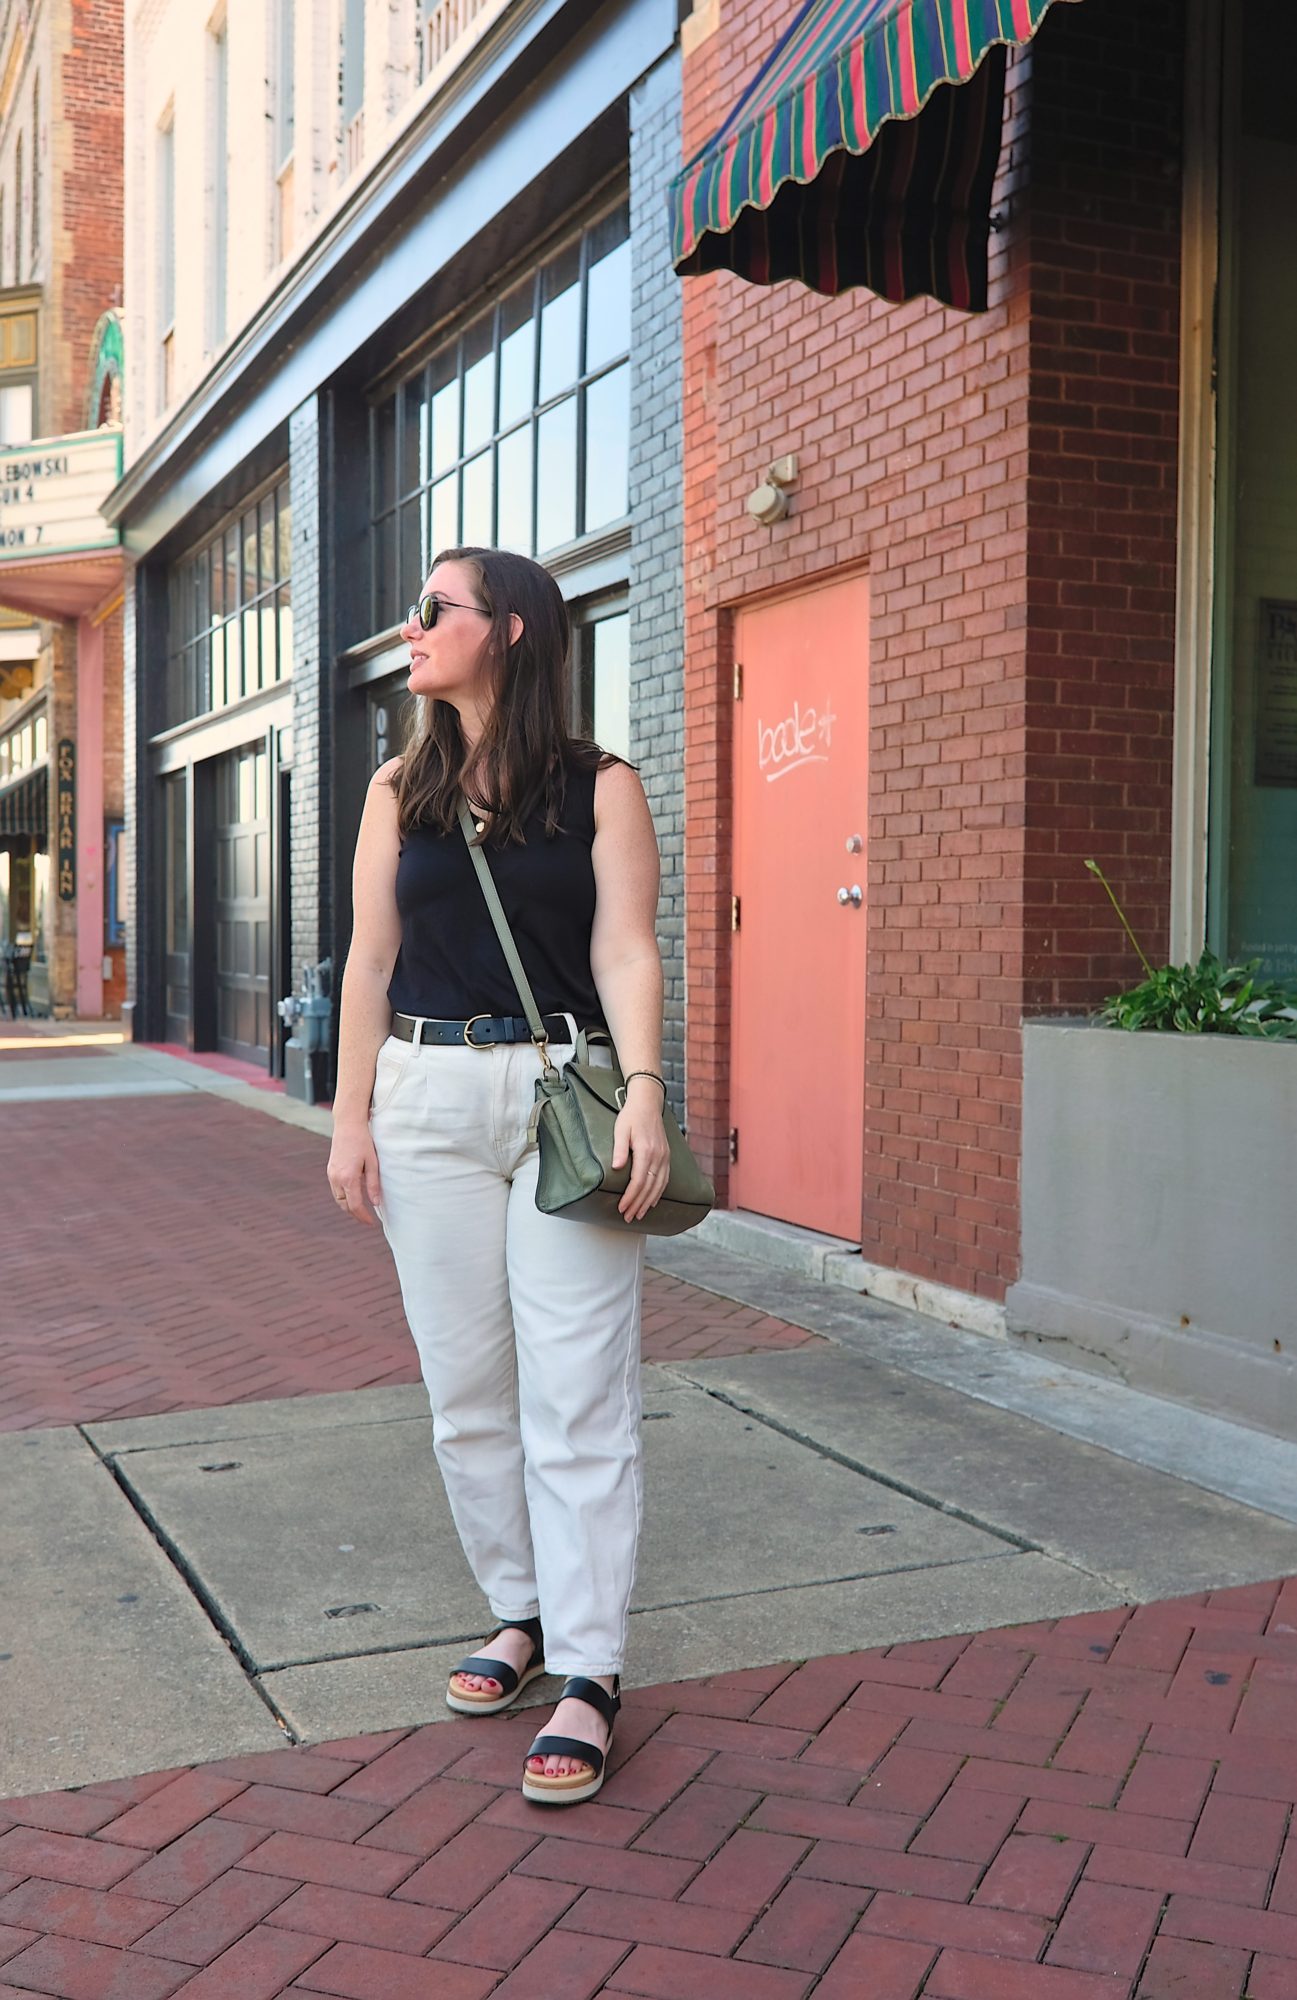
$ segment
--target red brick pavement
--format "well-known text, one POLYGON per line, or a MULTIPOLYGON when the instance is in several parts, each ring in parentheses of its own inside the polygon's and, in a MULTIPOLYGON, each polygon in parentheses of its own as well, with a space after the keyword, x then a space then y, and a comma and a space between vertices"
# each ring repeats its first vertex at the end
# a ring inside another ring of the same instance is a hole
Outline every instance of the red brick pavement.
MULTIPOLYGON (((379 1232, 338 1217, 324 1178, 326 1139, 212 1095, 196 1095, 10 1103, 3 1108, 7 1159, 22 1162, 21 1184, 11 1182, 0 1249, 0 1429, 57 1425, 419 1380, 389 1254, 379 1232)), ((644 1353, 647 1361, 727 1355, 811 1344, 818 1336, 652 1271, 645 1286, 644 1353)))
POLYGON ((445 1723, 104 1783, 0 1804, 0 1994, 79 2000, 272 2000, 289 1993, 373 2000, 591 2000, 597 1993, 674 2000, 1225 2000, 1297 2000, 1297 1580, 628 1692, 602 1796, 558 1813, 524 1803, 515 1786, 537 1714, 445 1723))

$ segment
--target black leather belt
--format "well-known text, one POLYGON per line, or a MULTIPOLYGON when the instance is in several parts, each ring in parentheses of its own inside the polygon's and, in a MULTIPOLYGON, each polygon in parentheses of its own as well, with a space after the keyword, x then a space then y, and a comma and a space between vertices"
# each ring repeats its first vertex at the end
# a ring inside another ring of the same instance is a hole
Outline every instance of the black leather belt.
MULTIPOLYGON (((498 1045, 529 1041, 532 1033, 525 1018, 478 1015, 465 1020, 423 1019, 420 1045, 465 1046, 482 1049, 498 1045)), ((573 1040, 566 1016, 550 1014, 541 1019, 551 1042, 566 1044, 573 1040)), ((391 1031, 394 1036, 413 1042, 419 1018, 394 1012, 391 1031)))

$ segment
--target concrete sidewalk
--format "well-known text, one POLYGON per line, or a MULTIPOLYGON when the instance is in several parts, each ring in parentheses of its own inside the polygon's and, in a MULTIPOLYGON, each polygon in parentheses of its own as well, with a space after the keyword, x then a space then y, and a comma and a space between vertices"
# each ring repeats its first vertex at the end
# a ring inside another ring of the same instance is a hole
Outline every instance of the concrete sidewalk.
MULTIPOLYGON (((206 1267, 201 1305, 213 1328, 245 1322, 233 1363, 239 1400, 178 1409, 165 1372, 189 1368, 190 1259, 161 1246, 149 1218, 162 1193, 123 1200, 117 1178, 120 1252, 146 1290, 93 1300, 104 1354, 134 1337, 140 1299, 172 1298, 175 1352, 160 1325, 149 1349, 156 1400, 83 1377, 77 1418, 0 1435, 0 1488, 8 1497, 0 1696, 0 1990, 84 1999, 313 1993, 552 2000, 601 1992, 743 2000, 1100 2000, 1297 2000, 1297 1596, 1274 1580, 1297 1571, 1297 1453, 1272 1441, 863 1300, 685 1242, 659 1245, 646 1375, 646 1534, 632 1613, 627 1703, 601 1799, 558 1815, 520 1801, 516 1768, 540 1716, 456 1720, 441 1702, 446 1670, 488 1630, 434 1471, 426 1399, 413 1374, 353 1385, 355 1352, 323 1342, 308 1392, 258 1394, 253 1313, 206 1267)), ((371 1233, 316 1238, 304 1198, 281 1214, 284 1147, 318 1176, 324 1139, 245 1084, 177 1082, 166 1058, 133 1051, 73 1053, 39 1086, 15 1078, 57 1056, 3 1064, 0 1097, 51 1134, 117 1115, 138 1160, 159 1149, 177 1213, 189 1204, 256 1290, 255 1215, 273 1212, 280 1284, 328 1255, 380 1255, 371 1233), (113 1094, 78 1098, 77 1074, 113 1094)), ((36 1355, 67 1294, 57 1229, 93 1245, 80 1269, 89 1296, 103 1221, 32 1185, 26 1198, 58 1225, 26 1266, 19 1345, 36 1355)), ((557 1685, 541 1681, 519 1707, 553 1703, 557 1685)))

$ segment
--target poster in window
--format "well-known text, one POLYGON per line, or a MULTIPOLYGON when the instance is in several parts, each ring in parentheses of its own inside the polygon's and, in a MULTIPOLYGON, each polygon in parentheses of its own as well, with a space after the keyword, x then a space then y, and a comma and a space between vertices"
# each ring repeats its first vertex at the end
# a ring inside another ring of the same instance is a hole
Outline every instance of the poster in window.
POLYGON ((1297 786, 1297 601, 1262 599, 1259 606, 1255 756, 1254 780, 1257 785, 1297 786))

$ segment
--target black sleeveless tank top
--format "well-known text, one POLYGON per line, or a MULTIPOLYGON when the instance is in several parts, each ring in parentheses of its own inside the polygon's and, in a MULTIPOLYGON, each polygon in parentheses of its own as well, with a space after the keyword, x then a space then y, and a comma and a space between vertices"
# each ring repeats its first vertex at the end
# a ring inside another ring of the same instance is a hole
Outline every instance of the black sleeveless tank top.
MULTIPOLYGON (((447 833, 428 825, 411 829, 401 844, 395 891, 403 936, 387 993, 392 1009, 410 1015, 461 1020, 477 1014, 522 1016, 524 1011, 459 825, 447 833)), ((579 1027, 606 1027, 590 964, 590 943, 595 904, 593 861, 595 772, 569 768, 560 828, 551 839, 545 836, 543 805, 525 824, 525 845, 486 843, 483 849, 541 1013, 571 1012, 579 1027)))

